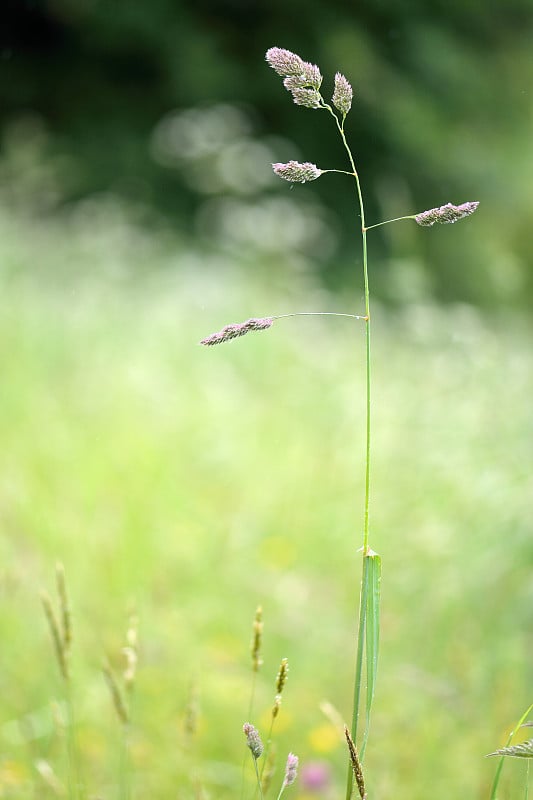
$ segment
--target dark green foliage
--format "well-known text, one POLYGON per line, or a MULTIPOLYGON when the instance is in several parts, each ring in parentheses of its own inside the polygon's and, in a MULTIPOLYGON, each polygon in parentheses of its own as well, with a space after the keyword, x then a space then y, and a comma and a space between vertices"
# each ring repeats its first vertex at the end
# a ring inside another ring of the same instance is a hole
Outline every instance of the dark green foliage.
MULTIPOLYGON (((530 0, 488 5, 480 0, 429 3, 420 0, 353 3, 319 0, 311 5, 295 0, 288 11, 285 1, 151 0, 147 3, 94 0, 11 0, 4 9, 0 46, 0 123, 4 126, 31 110, 41 116, 49 133, 43 156, 69 155, 76 167, 63 174, 61 198, 67 201, 108 190, 161 213, 185 233, 203 199, 181 172, 159 165, 150 154, 150 136, 159 120, 171 110, 223 102, 250 107, 257 136, 269 131, 297 142, 299 152, 278 154, 276 158, 302 157, 324 167, 345 167, 342 149, 327 133, 327 120, 310 116, 302 134, 301 118, 287 98, 280 102, 278 85, 262 59, 267 47, 285 46, 322 67, 325 94, 339 69, 354 85, 354 105, 347 131, 361 171, 370 222, 471 197, 482 202, 476 229, 458 240, 435 231, 416 239, 417 256, 407 269, 423 274, 424 292, 446 300, 459 299, 489 304, 504 291, 504 303, 530 302, 533 289, 529 260, 530 192, 522 179, 529 155, 529 109, 533 70, 528 33, 533 17, 530 0)), ((332 177, 316 188, 319 198, 331 212, 338 243, 319 265, 331 286, 354 281, 347 208, 351 186, 332 177)), ((389 253, 414 252, 409 233, 378 231, 371 241, 377 267, 376 292, 389 301, 397 301, 397 265, 389 253)), ((275 187, 277 193, 289 192, 288 187, 275 187)))

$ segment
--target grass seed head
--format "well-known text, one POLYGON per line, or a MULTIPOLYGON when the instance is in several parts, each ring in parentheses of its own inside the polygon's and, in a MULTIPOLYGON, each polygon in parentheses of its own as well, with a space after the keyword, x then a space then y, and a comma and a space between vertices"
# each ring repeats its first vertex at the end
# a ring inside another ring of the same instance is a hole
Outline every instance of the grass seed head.
POLYGON ((66 656, 68 656, 72 642, 72 624, 70 608, 67 594, 64 568, 63 564, 58 562, 56 566, 56 583, 59 601, 61 616, 61 630, 63 646, 66 656))
POLYGON ((496 756, 503 756, 532 759, 533 757, 533 738, 522 743, 501 748, 487 755, 487 757, 496 756))
POLYGON ((281 695, 283 691, 285 685, 288 679, 289 667, 287 658, 283 658, 280 665, 276 680, 276 688, 277 694, 281 695))
POLYGON ((321 96, 317 89, 309 88, 296 88, 291 91, 294 103, 301 106, 313 109, 317 109, 321 107, 321 96))
POLYGON ((269 317, 265 318, 251 318, 242 323, 236 323, 227 325, 219 331, 208 336, 201 340, 200 344, 206 346, 211 346, 219 344, 247 334, 251 331, 265 330, 271 327, 273 323, 273 318, 269 317))
POLYGON ((253 631, 251 647, 252 665, 253 672, 258 672, 263 662, 261 655, 261 650, 263 629, 262 612, 262 607, 258 606, 256 610, 253 626, 253 631))
POLYGON ((273 163, 272 168, 275 174, 279 177, 293 183, 303 183, 315 180, 321 176, 322 172, 315 164, 308 162, 301 163, 293 160, 286 163, 273 163))
POLYGON ((333 105, 342 113, 344 117, 347 115, 351 108, 353 96, 353 90, 347 79, 338 71, 335 76, 335 85, 332 100, 333 105))
POLYGON ((436 223, 445 224, 455 223, 457 221, 474 213, 479 205, 478 201, 466 202, 458 206, 449 203, 445 205, 422 212, 415 216, 415 221, 422 226, 431 226, 436 223))
POLYGON ((272 47, 267 50, 265 57, 268 64, 282 77, 289 76, 299 76, 303 74, 305 62, 297 54, 285 49, 277 47, 272 47))
POLYGON ((279 670, 276 679, 276 695, 274 704, 272 710, 272 718, 274 719, 278 716, 282 700, 282 693, 288 678, 289 667, 288 666, 288 659, 284 658, 281 662, 279 670))
POLYGON ((254 759, 257 760, 262 755, 264 748, 261 738, 255 726, 249 723, 245 723, 243 726, 243 731, 246 737, 248 746, 254 759))
POLYGON ((287 758, 284 781, 283 782, 283 786, 286 787, 292 784, 296 779, 299 760, 297 756, 292 753, 289 753, 287 758))

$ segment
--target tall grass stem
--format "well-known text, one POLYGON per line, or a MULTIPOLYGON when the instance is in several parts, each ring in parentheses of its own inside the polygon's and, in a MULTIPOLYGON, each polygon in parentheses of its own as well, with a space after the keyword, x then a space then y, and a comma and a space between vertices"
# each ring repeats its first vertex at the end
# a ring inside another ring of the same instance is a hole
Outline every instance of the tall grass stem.
MULTIPOLYGON (((491 789, 490 800, 496 800, 502 771, 505 760, 505 756, 502 756, 499 761, 491 789)), ((509 735, 505 745, 505 747, 509 747, 514 737, 526 719, 533 709, 533 702, 522 715, 509 735)))

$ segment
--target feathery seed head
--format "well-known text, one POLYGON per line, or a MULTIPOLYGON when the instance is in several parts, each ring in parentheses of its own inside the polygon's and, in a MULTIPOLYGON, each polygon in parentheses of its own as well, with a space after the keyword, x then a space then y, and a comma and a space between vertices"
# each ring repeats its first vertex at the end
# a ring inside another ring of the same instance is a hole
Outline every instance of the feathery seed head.
POLYGON ((317 90, 319 90, 323 79, 318 66, 309 62, 304 62, 304 66, 302 75, 306 85, 311 87, 317 90))
POLYGON ((283 782, 283 786, 286 787, 292 784, 296 779, 299 760, 297 756, 292 753, 289 753, 287 758, 284 781, 283 782))
POLYGON ((531 759, 533 758, 533 738, 522 743, 501 748, 487 755, 486 757, 497 756, 506 756, 531 759))
POLYGON ((286 49, 276 47, 272 47, 267 50, 265 57, 268 64, 282 77, 303 74, 305 62, 297 55, 286 49))
POLYGON ((296 76, 288 76, 284 78, 283 83, 284 86, 288 91, 293 92, 294 90, 306 88, 306 83, 305 78, 301 75, 296 76))
POLYGON ((426 211, 422 212, 415 216, 415 221, 422 226, 431 226, 436 223, 446 224, 453 223, 461 219, 474 213, 480 202, 474 201, 472 202, 466 202, 458 206, 449 203, 440 207, 430 209, 426 211))
POLYGON ((351 107, 353 95, 353 91, 351 86, 347 79, 338 71, 335 76, 334 92, 332 98, 333 105, 345 116, 347 115, 351 107))
POLYGON ((295 88, 290 92, 292 93, 294 104, 313 109, 317 109, 321 107, 321 96, 317 89, 311 88, 295 88))
POLYGON ((267 50, 266 59, 269 64, 278 74, 284 78, 284 86, 292 94, 294 102, 298 105, 314 109, 321 107, 322 99, 319 91, 322 81, 322 76, 317 65, 304 61, 297 55, 285 49, 274 47, 267 50))
POLYGON ((254 759, 257 760, 262 755, 264 748, 259 734, 255 726, 249 723, 245 723, 243 726, 243 731, 246 737, 248 746, 254 759))
POLYGON ((272 47, 267 52, 265 57, 267 62, 280 76, 297 78, 300 86, 309 86, 319 90, 322 80, 322 76, 317 65, 303 61, 300 56, 288 50, 276 47, 272 47))
POLYGON ((276 175, 290 182, 304 183, 319 178, 322 172, 315 164, 308 162, 301 163, 293 160, 286 163, 276 163, 272 164, 272 169, 276 175))
POLYGON ((241 336, 245 335, 251 331, 264 330, 270 328, 273 323, 273 318, 252 318, 242 323, 229 324, 219 331, 208 336, 201 340, 199 344, 206 346, 211 346, 222 343, 241 336))

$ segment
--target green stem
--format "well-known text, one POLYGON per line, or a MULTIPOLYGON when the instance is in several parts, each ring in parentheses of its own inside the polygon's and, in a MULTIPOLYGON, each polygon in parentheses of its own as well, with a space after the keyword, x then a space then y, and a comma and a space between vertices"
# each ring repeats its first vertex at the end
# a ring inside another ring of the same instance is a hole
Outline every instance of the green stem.
POLYGON ((68 784, 69 800, 77 800, 85 797, 85 790, 82 782, 79 758, 79 752, 77 740, 76 725, 74 706, 71 693, 71 687, 69 679, 65 677, 64 682, 64 687, 67 719, 66 722, 66 739, 68 770, 68 784))
MULTIPOLYGON (((365 459, 365 487, 363 541, 362 551, 363 559, 363 573, 359 612, 353 707, 351 733, 353 741, 357 742, 357 732, 361 702, 362 680, 362 670, 364 649, 367 606, 366 592, 367 582, 365 576, 369 546, 370 467, 371 441, 371 358, 370 297, 368 271, 367 242, 365 220, 364 205, 360 181, 353 157, 344 132, 344 118, 342 122, 328 105, 327 107, 335 121, 349 159, 356 185, 361 222, 365 304, 366 375, 366 436, 365 459)), ((346 793, 346 800, 350 800, 353 786, 353 772, 349 764, 346 793)))
POLYGON ((259 773, 257 764, 257 760, 252 753, 252 758, 253 758, 256 776, 259 793, 261 800, 263 800, 263 795, 261 779, 259 773))
POLYGON ((119 772, 120 790, 119 795, 121 800, 130 800, 131 794, 131 772, 132 768, 130 756, 130 746, 131 724, 128 722, 122 724, 120 750, 119 772))
POLYGON ((365 232, 371 229, 398 221, 410 219, 415 219, 417 215, 408 215, 402 216, 397 218, 386 220, 376 224, 369 226, 363 228, 364 233, 365 232))
POLYGON ((369 511, 370 489, 370 456, 371 412, 371 376, 370 337, 370 299, 368 269, 367 246, 364 205, 360 182, 353 157, 344 133, 344 124, 339 122, 337 115, 328 107, 335 120, 352 168, 352 173, 356 182, 358 201, 360 212, 363 255, 364 286, 365 300, 366 365, 366 440, 365 463, 365 494, 364 517, 363 550, 363 558, 366 554, 369 546, 369 511))
POLYGON ((354 176, 354 172, 349 172, 344 170, 330 169, 324 169, 326 170, 321 170, 321 174, 330 173, 336 173, 348 175, 353 177, 354 176))
MULTIPOLYGON (((505 759, 505 756, 502 756, 499 761, 491 789, 490 800, 496 800, 498 788, 505 759)), ((505 744, 507 748, 511 743, 514 737, 522 725, 533 709, 533 702, 522 715, 511 732, 505 744)))
POLYGON ((345 313, 335 312, 293 312, 295 313, 290 313, 278 315, 274 315, 272 319, 288 318, 288 317, 316 315, 327 315, 348 317, 356 319, 365 319, 365 315, 357 315, 345 313))
POLYGON ((272 739, 274 723, 275 718, 272 716, 271 718, 270 727, 267 739, 267 743, 263 754, 263 758, 260 776, 262 782, 263 775, 266 765, 267 760, 269 755, 272 742, 272 739))

